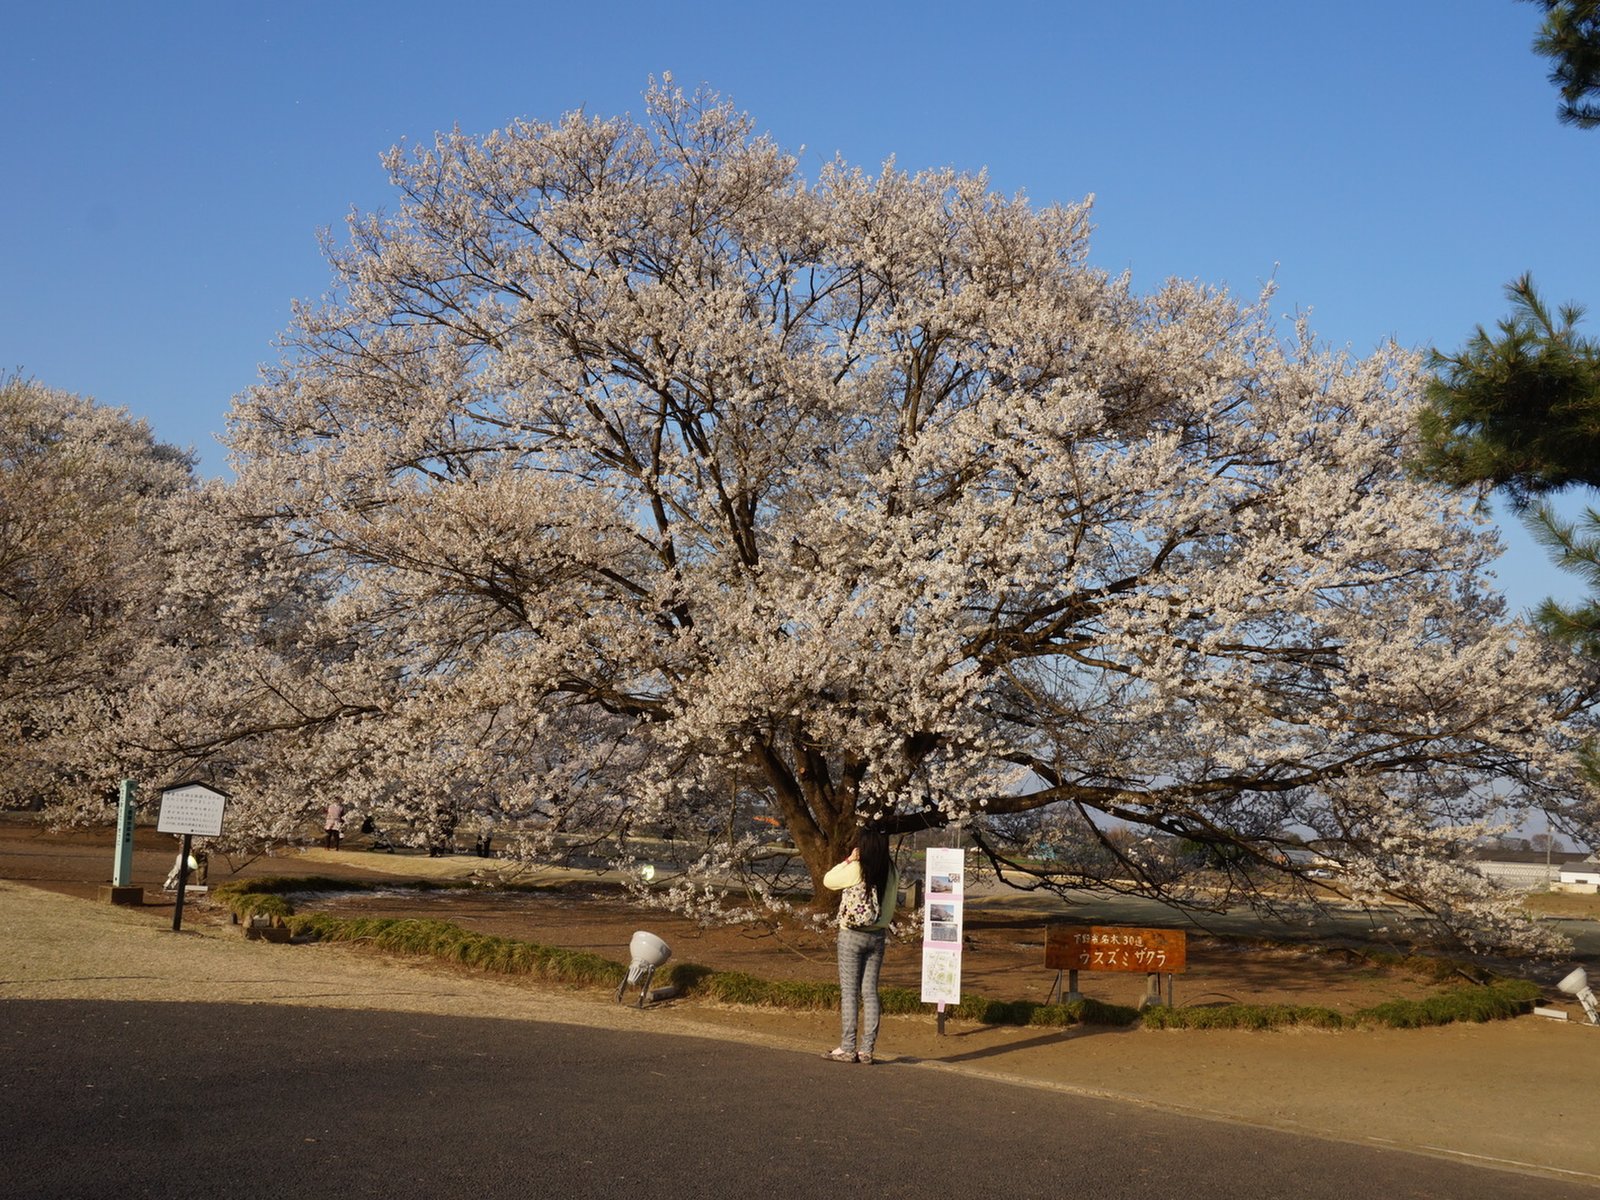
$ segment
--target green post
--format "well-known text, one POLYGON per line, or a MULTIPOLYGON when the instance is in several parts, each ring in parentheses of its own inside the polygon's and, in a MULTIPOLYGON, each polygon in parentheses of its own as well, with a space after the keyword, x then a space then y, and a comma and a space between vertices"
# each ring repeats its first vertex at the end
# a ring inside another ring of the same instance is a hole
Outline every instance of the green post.
POLYGON ((136 782, 132 779, 121 780, 117 834, 117 848, 113 876, 113 886, 124 887, 130 886, 136 800, 136 782))

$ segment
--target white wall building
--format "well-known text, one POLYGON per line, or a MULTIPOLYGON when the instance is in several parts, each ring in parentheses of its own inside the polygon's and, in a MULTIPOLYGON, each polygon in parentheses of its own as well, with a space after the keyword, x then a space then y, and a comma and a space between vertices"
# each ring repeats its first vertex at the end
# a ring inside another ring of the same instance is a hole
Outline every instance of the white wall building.
POLYGON ((1556 885, 1559 890, 1571 892, 1594 893, 1600 892, 1600 862, 1592 859, 1564 864, 1560 868, 1558 881, 1556 885))
POLYGON ((1547 856, 1541 851, 1510 851, 1485 848, 1479 851, 1471 865, 1483 876, 1509 889, 1528 892, 1554 890, 1563 887, 1562 872, 1575 864, 1600 868, 1600 863, 1585 862, 1586 856, 1584 852, 1558 851, 1547 856))

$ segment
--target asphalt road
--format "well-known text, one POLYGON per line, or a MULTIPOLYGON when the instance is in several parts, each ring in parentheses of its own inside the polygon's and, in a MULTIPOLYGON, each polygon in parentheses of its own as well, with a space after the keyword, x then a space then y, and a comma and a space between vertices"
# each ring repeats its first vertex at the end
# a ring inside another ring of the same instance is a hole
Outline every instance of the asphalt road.
POLYGON ((855 1068, 788 1051, 688 1038, 526 1022, 265 1006, 12 1000, 0 1004, 0 1094, 9 1127, 0 1142, 0 1192, 13 1200, 58 1197, 352 1198, 405 1196, 438 1200, 549 1197, 1040 1197, 1361 1200, 1595 1197, 1592 1188, 1400 1152, 1324 1141, 896 1064, 855 1068))

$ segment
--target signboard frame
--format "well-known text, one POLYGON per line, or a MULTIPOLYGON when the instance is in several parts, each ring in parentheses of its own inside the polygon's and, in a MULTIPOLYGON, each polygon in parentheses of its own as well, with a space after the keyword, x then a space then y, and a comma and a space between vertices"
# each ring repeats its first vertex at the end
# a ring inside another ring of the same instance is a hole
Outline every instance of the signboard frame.
POLYGON ((1046 927, 1045 966, 1050 969, 1176 974, 1186 972, 1186 934, 1183 930, 1114 926, 1078 926, 1055 923, 1046 927))
POLYGON ((943 1034, 946 1004, 960 1004, 961 958, 964 922, 965 852, 960 848, 930 847, 926 849, 921 1002, 937 1004, 937 1031, 943 1034))
POLYGON ((219 837, 222 832, 227 795, 203 783, 188 782, 163 789, 160 795, 160 807, 157 825, 157 832, 206 837, 219 837))

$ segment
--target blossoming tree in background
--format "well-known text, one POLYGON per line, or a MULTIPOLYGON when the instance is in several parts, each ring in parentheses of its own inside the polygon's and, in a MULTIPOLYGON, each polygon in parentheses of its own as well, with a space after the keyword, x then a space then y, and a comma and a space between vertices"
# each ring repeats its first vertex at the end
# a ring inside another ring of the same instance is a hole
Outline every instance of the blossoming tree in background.
MULTIPOLYGON (((654 86, 642 121, 574 116, 389 154, 397 209, 351 220, 330 300, 299 309, 281 362, 235 404, 229 435, 239 481, 217 508, 267 584, 216 601, 257 638, 225 672, 227 733, 171 687, 165 737, 204 756, 232 754, 258 804, 283 809, 326 789, 410 823, 454 806, 483 807, 553 836, 771 814, 817 881, 864 820, 902 829, 1058 807, 1090 838, 1115 827, 1224 850, 1231 880, 1259 901, 1302 882, 1306 861, 1283 855, 1286 828, 1316 841, 1363 895, 1408 898, 1454 931, 1512 940, 1506 905, 1450 858, 1506 809, 1552 809, 1577 833, 1594 813, 1570 782, 1573 717, 1584 697, 1571 664, 1506 615, 1481 575, 1496 547, 1449 498, 1406 475, 1419 365, 1392 347, 1360 362, 1317 347, 1306 329, 1282 340, 1267 306, 1180 281, 1146 295, 1087 265, 1088 211, 996 195, 981 176, 825 167, 814 181, 725 102, 654 86)), ((1026 862, 1042 885, 1069 888, 1099 877, 1148 894, 1186 895, 1178 870, 1119 831, 1088 873, 1026 862)))
POLYGON ((191 485, 191 459, 183 450, 154 441, 147 424, 118 409, 11 375, 0 379, 0 807, 69 800, 103 810, 108 791, 129 764, 103 735, 140 681, 130 666, 156 631, 155 606, 164 585, 161 537, 163 508, 191 485))

